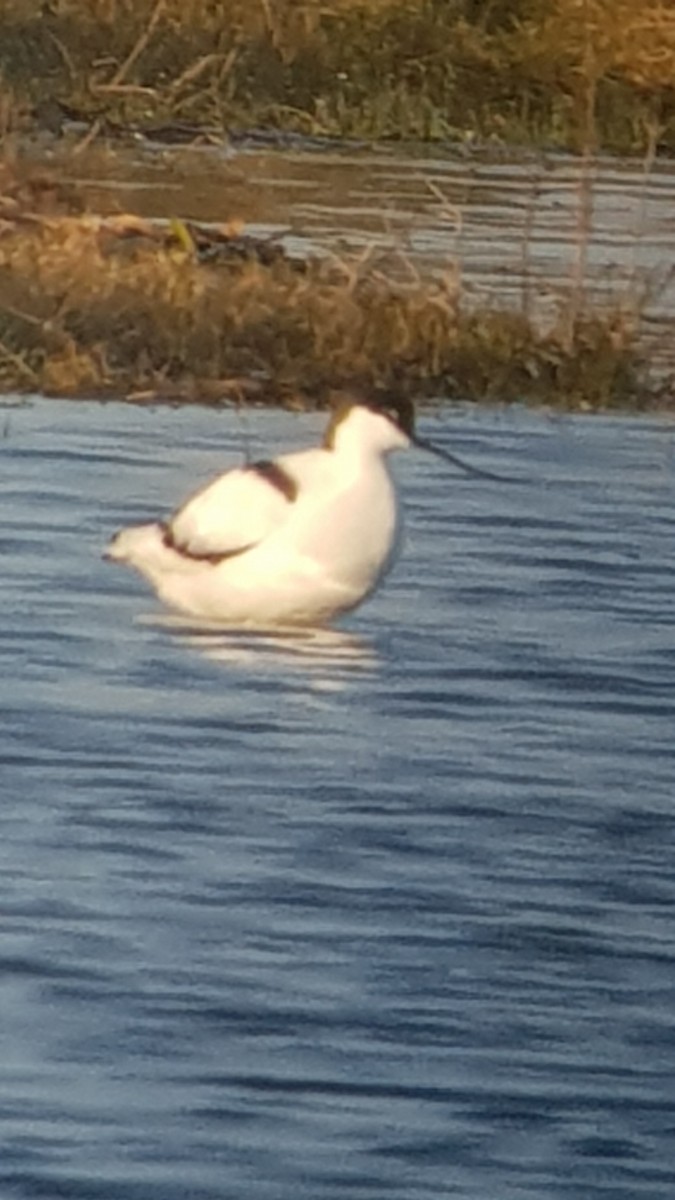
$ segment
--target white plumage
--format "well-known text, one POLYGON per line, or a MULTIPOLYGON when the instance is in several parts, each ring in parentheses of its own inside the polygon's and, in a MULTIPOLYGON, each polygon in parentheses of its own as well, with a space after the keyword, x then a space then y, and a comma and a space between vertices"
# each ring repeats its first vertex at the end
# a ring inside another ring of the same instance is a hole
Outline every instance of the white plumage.
POLYGON ((411 411, 392 413, 354 400, 339 407, 331 420, 322 446, 228 471, 194 494, 166 521, 125 528, 111 540, 106 557, 132 566, 150 583, 164 604, 191 616, 236 625, 320 625, 355 607, 376 587, 391 562, 397 534, 397 499, 387 463, 387 455, 414 442, 411 411))

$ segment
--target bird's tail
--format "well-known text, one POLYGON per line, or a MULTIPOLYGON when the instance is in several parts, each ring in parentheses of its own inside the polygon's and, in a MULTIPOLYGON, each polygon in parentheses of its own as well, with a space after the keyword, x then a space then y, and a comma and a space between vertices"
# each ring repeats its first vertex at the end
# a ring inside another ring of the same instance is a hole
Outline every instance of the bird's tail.
POLYGON ((104 558, 110 561, 125 563, 141 569, 155 558, 163 550, 163 533, 162 526, 156 522, 124 528, 113 536, 104 553, 104 558))

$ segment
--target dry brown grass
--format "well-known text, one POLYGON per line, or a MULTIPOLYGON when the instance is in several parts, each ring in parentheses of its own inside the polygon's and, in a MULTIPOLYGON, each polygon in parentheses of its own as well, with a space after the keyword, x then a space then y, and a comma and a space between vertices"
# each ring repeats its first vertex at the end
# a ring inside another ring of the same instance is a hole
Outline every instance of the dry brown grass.
POLYGON ((95 133, 112 134, 174 121, 229 130, 264 126, 316 134, 464 139, 465 135, 571 146, 579 143, 579 121, 590 107, 603 144, 635 150, 643 144, 644 121, 658 121, 662 144, 675 146, 674 27, 671 0, 493 0, 477 3, 473 0, 0 0, 0 70, 31 121, 57 129, 65 111, 95 125, 95 133))
POLYGON ((82 212, 78 194, 43 175, 18 180, 6 164, 0 184, 0 388, 72 395, 100 394, 213 399, 242 396, 266 402, 320 404, 331 388, 355 385, 370 392, 382 388, 479 400, 536 400, 563 406, 635 403, 640 383, 633 325, 619 314, 562 313, 551 328, 538 329, 526 314, 467 306, 455 269, 433 282, 396 283, 372 254, 353 259, 290 260, 280 249, 248 239, 237 225, 214 232, 176 222, 169 228, 129 215, 105 218, 82 212))

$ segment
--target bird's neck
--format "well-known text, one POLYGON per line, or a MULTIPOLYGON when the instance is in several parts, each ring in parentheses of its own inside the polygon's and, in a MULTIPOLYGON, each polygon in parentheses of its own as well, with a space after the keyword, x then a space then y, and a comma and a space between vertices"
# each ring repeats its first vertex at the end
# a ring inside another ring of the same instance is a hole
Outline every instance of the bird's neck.
POLYGON ((360 437, 356 431, 346 428, 339 431, 339 435, 336 439, 333 452, 345 467, 350 463, 361 468, 364 464, 384 463, 384 456, 382 448, 360 437))

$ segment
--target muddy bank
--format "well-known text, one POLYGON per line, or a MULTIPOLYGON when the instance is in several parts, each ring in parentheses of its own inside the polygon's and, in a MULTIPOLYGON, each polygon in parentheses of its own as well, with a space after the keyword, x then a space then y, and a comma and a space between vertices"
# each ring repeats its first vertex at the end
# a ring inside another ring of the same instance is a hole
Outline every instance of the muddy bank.
POLYGON ((303 405, 323 404, 332 388, 356 386, 370 394, 386 388, 419 395, 476 400, 537 402, 568 408, 647 404, 656 397, 643 369, 632 322, 624 312, 606 307, 592 312, 568 295, 545 325, 520 312, 471 300, 463 287, 460 267, 452 255, 433 278, 422 279, 412 266, 393 275, 390 263, 374 245, 358 253, 294 255, 277 238, 253 236, 236 214, 227 222, 206 224, 177 218, 160 221, 130 213, 101 215, 89 210, 83 189, 56 176, 5 164, 0 177, 0 386, 6 390, 75 396, 108 395, 147 399, 238 400, 303 405))

